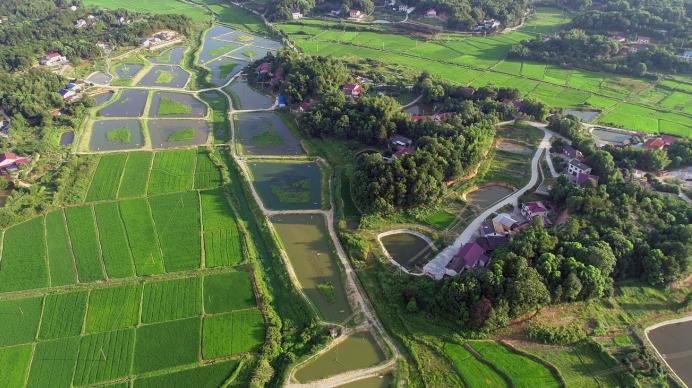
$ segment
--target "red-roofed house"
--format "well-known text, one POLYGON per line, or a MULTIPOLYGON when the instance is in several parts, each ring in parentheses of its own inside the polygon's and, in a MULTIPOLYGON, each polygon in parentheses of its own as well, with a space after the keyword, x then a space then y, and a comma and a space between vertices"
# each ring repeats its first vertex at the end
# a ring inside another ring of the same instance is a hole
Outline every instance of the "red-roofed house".
POLYGON ((655 138, 650 138, 645 141, 642 146, 643 149, 658 150, 663 149, 665 145, 665 143, 663 139, 659 137, 655 138))
POLYGON ((415 147, 399 147, 397 151, 393 154, 393 157, 398 158, 400 158, 407 154, 413 153, 415 151, 415 147))
POLYGON ((465 244, 446 267, 448 275, 453 276, 460 274, 467 269, 485 267, 490 260, 490 259, 485 253, 485 249, 475 242, 471 242, 465 244))
POLYGON ((26 156, 17 156, 16 154, 9 152, 4 153, 0 154, 0 173, 5 174, 17 171, 20 165, 28 165, 30 161, 30 158, 26 156))
POLYGON ((410 119, 414 122, 418 122, 428 117, 429 116, 419 115, 411 115, 410 119))
POLYGON ((356 98, 364 91, 362 87, 358 84, 352 83, 347 83, 342 87, 342 91, 347 97, 351 97, 356 98))
POLYGON ((521 214, 530 220, 533 220, 534 218, 539 216, 544 217, 548 215, 548 210, 545 206, 541 201, 533 201, 522 204, 521 210, 521 214))
POLYGON ((363 18, 365 15, 359 10, 355 9, 351 9, 349 12, 349 19, 355 20, 359 20, 363 18))
POLYGON ((664 147, 668 147, 673 144, 677 142, 680 138, 675 136, 669 135, 662 135, 661 138, 665 144, 664 147))
POLYGON ((264 62, 257 67, 257 75, 271 74, 272 68, 272 64, 269 62, 264 62))
POLYGON ((57 64, 63 63, 63 62, 67 61, 67 58, 61 55, 60 53, 56 52, 52 52, 50 53, 49 53, 45 56, 39 59, 39 62, 41 65, 50 66, 57 64))
POLYGON ((425 16, 426 17, 433 18, 437 17, 437 13, 435 9, 433 8, 429 8, 424 12, 425 16))
POLYGON ((621 35, 613 35, 612 38, 615 41, 621 43, 623 43, 627 41, 626 37, 625 37, 621 35))

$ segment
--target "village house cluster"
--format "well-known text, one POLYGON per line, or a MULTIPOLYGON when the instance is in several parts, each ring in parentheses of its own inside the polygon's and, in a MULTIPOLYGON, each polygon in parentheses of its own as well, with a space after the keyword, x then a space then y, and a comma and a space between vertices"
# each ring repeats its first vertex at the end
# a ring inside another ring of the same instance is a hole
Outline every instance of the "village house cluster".
POLYGON ((154 34, 150 37, 145 39, 141 42, 141 47, 147 48, 152 50, 171 45, 182 41, 182 39, 176 31, 166 30, 164 31, 160 31, 154 34))

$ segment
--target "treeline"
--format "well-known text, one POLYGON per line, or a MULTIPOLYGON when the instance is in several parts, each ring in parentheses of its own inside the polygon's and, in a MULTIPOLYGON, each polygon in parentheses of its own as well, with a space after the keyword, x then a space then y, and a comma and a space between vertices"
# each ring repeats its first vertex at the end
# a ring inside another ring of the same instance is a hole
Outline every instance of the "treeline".
MULTIPOLYGON (((112 11, 88 9, 81 6, 75 11, 62 7, 60 2, 40 2, 39 12, 24 12, 24 7, 14 7, 16 14, 37 16, 18 22, 11 21, 0 24, 0 68, 9 71, 26 69, 36 63, 39 58, 52 51, 57 51, 73 62, 98 58, 102 55, 101 49, 97 46, 97 42, 104 42, 112 47, 138 45, 141 39, 160 29, 171 29, 186 34, 192 30, 192 21, 185 15, 146 15, 134 13, 124 9, 112 11), (80 29, 75 26, 78 19, 88 20, 88 24, 80 29), (87 15, 93 15, 95 19, 88 19, 87 15), (129 25, 126 21, 133 21, 129 25)), ((0 0, 0 9, 13 4, 16 0, 0 0)))
POLYGON ((588 34, 583 30, 577 29, 572 29, 562 32, 554 37, 537 37, 529 41, 524 41, 517 45, 513 46, 509 53, 510 58, 527 59, 561 65, 567 65, 597 71, 607 71, 642 76, 649 72, 686 73, 692 72, 692 62, 680 57, 673 51, 661 46, 654 47, 629 53, 622 52, 627 48, 606 35, 588 34))

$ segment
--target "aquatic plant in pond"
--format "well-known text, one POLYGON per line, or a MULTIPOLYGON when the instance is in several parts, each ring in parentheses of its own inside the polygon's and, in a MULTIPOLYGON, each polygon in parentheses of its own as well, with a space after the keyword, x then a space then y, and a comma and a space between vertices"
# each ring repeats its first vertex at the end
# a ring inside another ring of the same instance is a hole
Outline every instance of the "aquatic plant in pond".
POLYGON ((262 112, 260 113, 244 113, 237 116, 238 141, 242 146, 242 153, 253 155, 303 155, 303 151, 300 142, 283 121, 280 116, 272 112, 262 112))
POLYGON ((284 144, 284 140, 275 132, 271 130, 267 130, 256 135, 251 138, 251 143, 256 146, 264 148, 273 147, 279 146, 284 144))
POLYGON ((188 140, 193 139, 195 136, 196 130, 193 128, 186 128, 181 130, 174 133, 168 137, 168 141, 173 142, 188 140))
POLYGON ((209 137, 209 124, 206 120, 200 119, 183 119, 179 120, 148 120, 148 127, 149 133, 151 140, 152 148, 158 149, 205 144, 209 137))
POLYGON ((139 86, 145 86, 156 87, 163 86, 175 88, 184 88, 190 76, 188 72, 181 67, 176 65, 155 65, 147 72, 137 84, 139 86))
POLYGON ((309 179, 303 179, 298 181, 280 180, 275 185, 271 185, 271 192, 278 198, 280 202, 287 203, 304 203, 310 199, 309 196, 310 183, 309 179))
POLYGON ((253 182, 264 204, 267 208, 279 210, 312 209, 321 209, 321 171, 316 163, 255 162, 248 164, 253 178, 253 182))
POLYGON ((192 112, 192 108, 191 106, 175 100, 169 97, 162 97, 159 103, 158 112, 161 115, 171 115, 188 114, 192 112))
POLYGON ((156 79, 153 81, 158 85, 163 85, 168 84, 172 82, 174 78, 174 76, 172 72, 167 70, 156 70, 156 79))
POLYGON ((117 142, 123 144, 129 144, 131 140, 130 128, 126 127, 121 127, 108 131, 106 135, 107 140, 111 142, 117 142))
POLYGON ((149 112, 149 115, 155 117, 170 117, 193 118, 201 118, 207 116, 207 106, 201 101, 191 94, 172 92, 155 92, 153 95, 149 112))
POLYGON ((139 120, 102 120, 93 122, 89 146, 89 150, 94 151, 103 151, 126 150, 141 148, 144 144, 144 137, 139 120), (118 130, 116 133, 109 135, 113 130, 118 130), (121 128, 126 128, 129 134, 125 134, 125 129, 121 128))

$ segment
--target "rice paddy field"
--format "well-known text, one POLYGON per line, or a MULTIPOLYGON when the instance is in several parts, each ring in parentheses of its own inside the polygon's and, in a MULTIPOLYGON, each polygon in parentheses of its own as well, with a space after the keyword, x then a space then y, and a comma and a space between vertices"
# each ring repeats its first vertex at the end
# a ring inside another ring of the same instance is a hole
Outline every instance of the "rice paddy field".
POLYGON ((499 36, 480 37, 448 33, 425 39, 392 33, 382 26, 382 32, 364 31, 345 31, 336 23, 318 20, 304 20, 276 25, 306 53, 342 57, 355 57, 404 64, 418 71, 427 71, 455 83, 477 87, 492 84, 503 87, 515 87, 527 95, 554 107, 587 107, 604 111, 596 122, 646 132, 692 136, 691 87, 686 83, 670 80, 656 82, 630 77, 565 68, 539 63, 510 60, 506 57, 512 45, 542 33, 551 33, 569 20, 560 10, 539 7, 534 17, 518 30, 499 36))
POLYGON ((55 210, 4 230, 0 277, 0 378, 2 387, 66 387, 94 385, 151 387, 168 386, 219 386, 235 377, 234 372, 264 344, 265 323, 254 293, 253 276, 245 267, 241 239, 233 211, 222 191, 220 173, 204 148, 181 151, 138 152, 106 154, 99 158, 84 204, 55 210))

